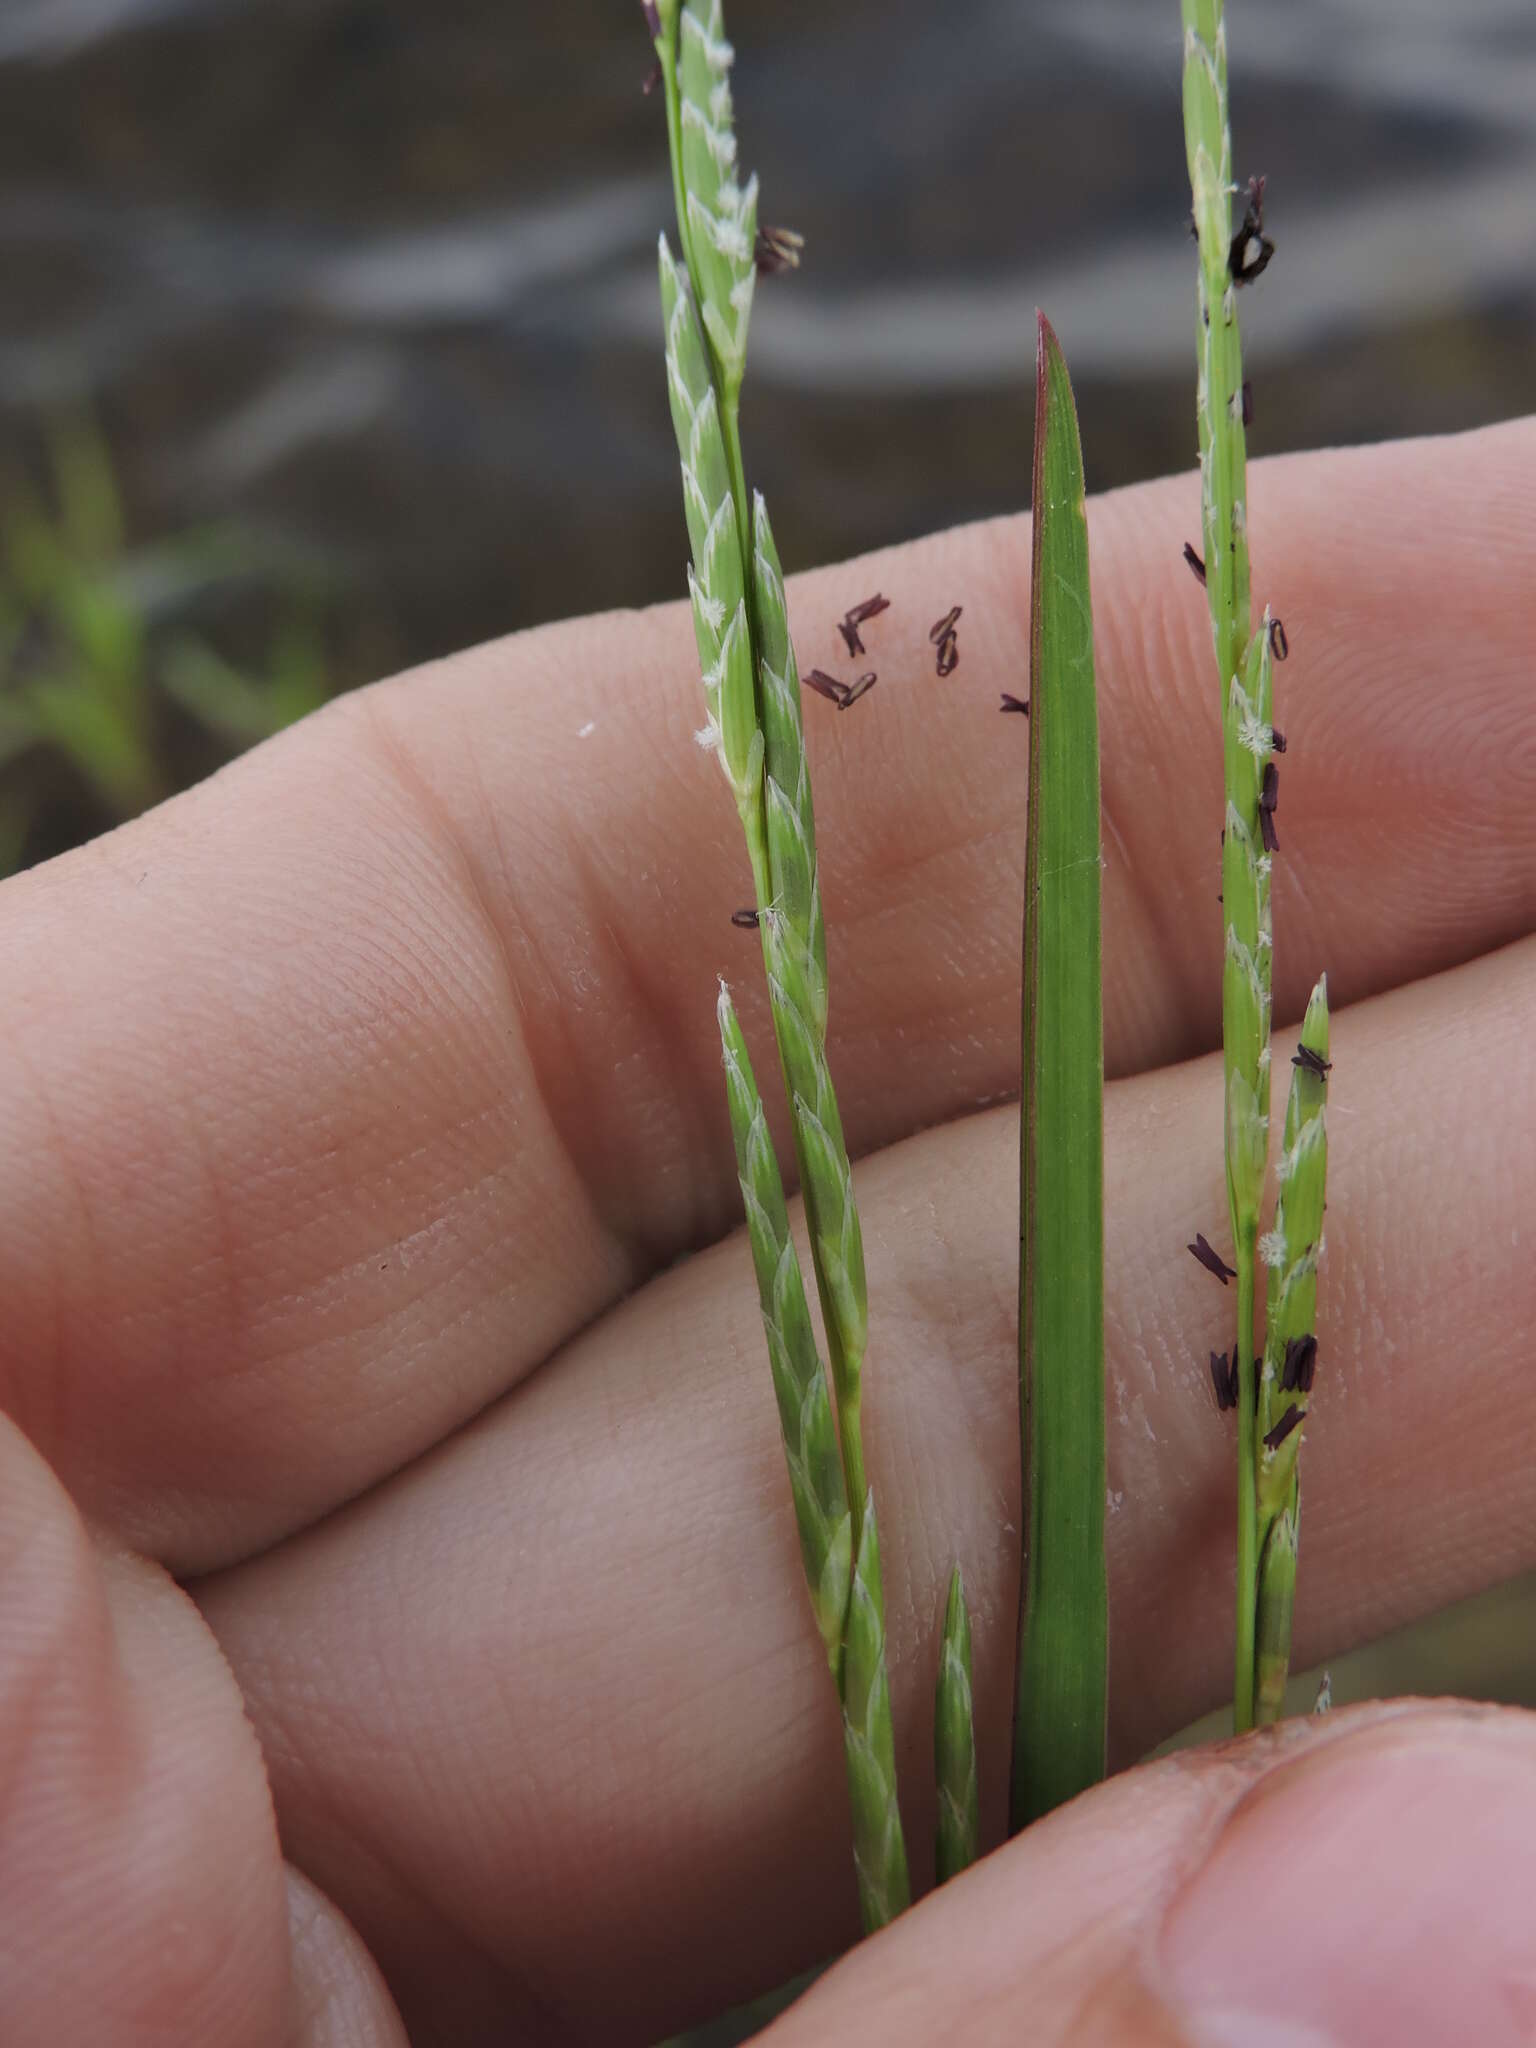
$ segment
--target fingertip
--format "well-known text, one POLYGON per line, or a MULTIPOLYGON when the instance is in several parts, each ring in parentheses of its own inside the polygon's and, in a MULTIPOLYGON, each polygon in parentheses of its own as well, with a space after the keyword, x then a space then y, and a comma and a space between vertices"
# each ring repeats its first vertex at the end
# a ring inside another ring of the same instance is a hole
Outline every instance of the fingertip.
POLYGON ((129 1556, 98 1553, 71 1501, 46 1464, 9 1420, 0 1416, 0 1843, 0 1914, 5 1962, 0 1972, 0 2042, 89 2041, 116 2048, 215 2040, 232 2048, 266 2048, 280 2020, 287 1961, 275 1829, 260 1753, 231 1674, 186 1596, 157 1569, 129 1556))
POLYGON ((1448 1702, 1366 1724, 1283 1762, 1237 1804, 1215 1843, 1172 1906, 1162 1931, 1161 1956, 1170 1995, 1208 2048, 1333 2047, 1391 2040, 1403 2048, 1458 2039, 1498 2048, 1530 2043, 1536 2024, 1536 1955, 1528 1905, 1536 1884, 1536 1719, 1524 1713, 1448 1702))
POLYGON ((358 1934, 338 1908, 301 1873, 290 1866, 286 1870, 291 1967, 288 2048, 408 2048, 407 2034, 378 1968, 358 1934))
POLYGON ((1528 1904, 1536 1874, 1536 1715, 1451 1701, 1374 1704, 1166 1759, 1111 1779, 1013 1840, 844 1959, 777 2026, 775 2048, 801 2048, 855 2038, 899 2044, 1028 2038, 1034 2048, 1369 2048, 1382 2041, 1406 2048, 1464 2040, 1499 2048, 1536 2039, 1536 1966, 1528 1904))

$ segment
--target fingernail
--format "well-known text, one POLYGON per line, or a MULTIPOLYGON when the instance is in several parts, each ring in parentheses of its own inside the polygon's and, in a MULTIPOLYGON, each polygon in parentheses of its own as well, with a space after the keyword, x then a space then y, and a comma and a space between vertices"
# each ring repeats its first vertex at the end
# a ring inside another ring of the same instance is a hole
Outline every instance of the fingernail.
POLYGON ((1412 2048, 1422 2043, 1475 2042, 1482 2048, 1531 2048, 1536 2031, 1536 1725, 1529 1716, 1450 1708, 1416 1713, 1323 1741, 1315 1751, 1277 1768, 1240 1804, 1203 1865, 1177 1898, 1164 1925, 1162 1950, 1167 1992, 1201 2048, 1412 2048))

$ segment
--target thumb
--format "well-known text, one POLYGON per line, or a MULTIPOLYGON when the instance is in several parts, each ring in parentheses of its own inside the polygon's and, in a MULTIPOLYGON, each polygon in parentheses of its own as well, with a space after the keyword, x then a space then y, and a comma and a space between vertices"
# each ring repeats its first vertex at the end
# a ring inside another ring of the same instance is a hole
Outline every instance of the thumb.
POLYGON ((1143 1766, 1087 1794, 941 1891, 833 1970, 768 2036, 776 2048, 849 2041, 986 2043, 1027 2039, 1036 2048, 1409 2048, 1462 2040, 1494 2048, 1536 2043, 1536 1715, 1453 1702, 1401 1702, 1352 1710, 1143 1766))

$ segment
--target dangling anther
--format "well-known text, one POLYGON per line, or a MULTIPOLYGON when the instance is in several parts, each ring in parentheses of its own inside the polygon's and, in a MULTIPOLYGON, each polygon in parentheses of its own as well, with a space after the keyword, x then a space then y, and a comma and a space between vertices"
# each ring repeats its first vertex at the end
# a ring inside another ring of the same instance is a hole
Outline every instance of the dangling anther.
POLYGON ((1265 763, 1259 797, 1259 818, 1262 843, 1266 853, 1273 853, 1278 850, 1278 839, 1273 821, 1278 799, 1278 770, 1272 758, 1265 763))
POLYGON ((1278 1450, 1288 1437, 1304 1421, 1305 1411, 1300 1405, 1292 1404, 1273 1427, 1263 1437, 1264 1446, 1271 1451, 1278 1450))
POLYGON ((1234 285, 1243 286, 1257 278, 1268 265, 1275 251, 1275 245, 1263 232, 1263 201, 1266 179, 1261 175, 1248 180, 1247 202, 1242 222, 1232 239, 1229 251, 1228 266, 1234 285))
POLYGON ((1314 1334, 1308 1334, 1288 1340, 1282 1370, 1280 1383, 1282 1392, 1310 1393, 1315 1375, 1317 1352, 1317 1340, 1314 1334))
POLYGON ((849 686, 819 669, 813 668, 804 675, 803 682, 814 691, 842 709, 848 699, 849 686))
POLYGON ((803 236, 794 230, 782 227, 762 226, 757 229, 754 248, 755 268, 759 276, 772 276, 799 269, 805 244, 803 236))
POLYGON ((1196 1239, 1186 1247, 1200 1264, 1217 1277, 1225 1287, 1229 1280, 1236 1277, 1236 1269, 1228 1266, 1203 1235, 1198 1232, 1196 1239))
POLYGON ((1225 1412, 1236 1407, 1238 1402, 1238 1362, 1235 1352, 1229 1366, 1226 1352, 1209 1354, 1209 1367, 1219 1412, 1225 1412))
POLYGON ((874 596, 850 608, 836 628, 843 636, 850 658, 864 655, 866 651, 858 630, 860 625, 890 608, 890 600, 878 593, 874 596))

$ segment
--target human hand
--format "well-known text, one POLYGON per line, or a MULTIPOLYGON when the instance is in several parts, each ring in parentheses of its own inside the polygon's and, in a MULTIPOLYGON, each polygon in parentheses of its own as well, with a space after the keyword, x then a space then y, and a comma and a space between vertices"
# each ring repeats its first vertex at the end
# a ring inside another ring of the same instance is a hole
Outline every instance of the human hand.
MULTIPOLYGON (((700 708, 687 616, 674 608, 549 628, 352 697, 143 821, 0 890, 6 997, 0 1364, 0 1902, 0 2041, 219 2046, 651 2038, 844 1946, 857 1931, 835 1703, 804 1594, 745 1247, 714 1035, 714 976, 733 977, 749 1039, 766 1043, 755 942, 728 921, 749 893, 729 800, 689 742, 700 708)), ((1305 1663, 1536 1563, 1536 1411, 1526 1391, 1536 1102, 1536 740, 1529 657, 1535 426, 1255 467, 1255 556, 1291 638, 1276 891, 1276 1016, 1293 1019, 1325 966, 1336 1013, 1330 1231, 1295 1650, 1305 1663)), ((995 708, 1022 679, 1028 550, 1020 522, 999 522, 799 580, 791 601, 803 660, 826 659, 842 609, 879 585, 878 689, 845 716, 809 706, 831 950, 831 1053, 866 1218, 872 1312, 867 1434, 882 1516, 900 1765, 916 1869, 931 1830, 927 1734, 933 1646, 950 1560, 962 1560, 975 1621, 985 1837, 1000 1838, 1016 1590, 1015 1111, 979 1108, 1016 1086, 1024 729, 995 708), (962 667, 936 681, 926 623, 963 601, 962 667)), ((1044 1824, 860 1951, 783 2024, 783 2039, 1176 2041, 1197 2004, 1247 1991, 1277 2023, 1347 1966, 1355 2039, 1449 2039, 1425 1978, 1450 1985, 1461 2039, 1532 2038, 1532 1963, 1516 1913, 1536 1850, 1536 1731, 1527 1717, 1388 1707, 1132 1773, 1044 1824)), ((1224 1695, 1230 1646, 1232 1442, 1204 1384, 1229 1311, 1182 1245, 1220 1222, 1218 745, 1204 602, 1177 558, 1199 512, 1193 477, 1100 499, 1091 509, 1103 731, 1113 1760, 1121 1767, 1224 1695)))

